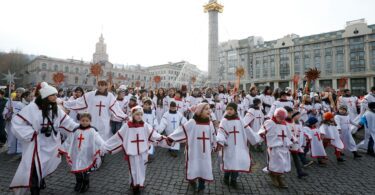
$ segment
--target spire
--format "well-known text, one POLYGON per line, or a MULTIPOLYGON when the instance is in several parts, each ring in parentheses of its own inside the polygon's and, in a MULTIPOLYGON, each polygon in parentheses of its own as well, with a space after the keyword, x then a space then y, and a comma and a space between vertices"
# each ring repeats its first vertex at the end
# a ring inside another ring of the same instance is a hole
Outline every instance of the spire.
POLYGON ((106 52, 106 44, 104 43, 104 39, 103 34, 102 32, 99 38, 99 42, 96 43, 96 47, 95 52, 93 55, 93 62, 96 63, 100 62, 105 63, 103 62, 108 62, 108 54, 106 52))

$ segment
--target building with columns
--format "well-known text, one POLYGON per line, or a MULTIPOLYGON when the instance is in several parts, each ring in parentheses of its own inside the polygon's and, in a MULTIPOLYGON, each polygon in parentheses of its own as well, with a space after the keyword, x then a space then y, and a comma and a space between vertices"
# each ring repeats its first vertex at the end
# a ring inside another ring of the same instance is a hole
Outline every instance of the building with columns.
POLYGON ((199 70, 197 66, 186 61, 181 61, 179 62, 170 62, 166 64, 152 66, 147 68, 147 70, 150 74, 154 76, 158 75, 161 76, 161 81, 158 87, 175 87, 180 88, 181 85, 192 85, 191 78, 195 76, 196 77, 196 81, 193 86, 199 87, 205 85, 207 80, 207 72, 199 70))
POLYGON ((53 75, 58 72, 63 73, 65 77, 64 82, 58 87, 67 88, 71 88, 77 86, 81 86, 88 89, 96 88, 97 78, 92 75, 90 69, 92 64, 96 64, 98 63, 102 65, 103 74, 98 78, 107 80, 111 77, 114 83, 119 85, 124 84, 130 86, 135 86, 135 81, 140 81, 141 85, 146 87, 155 86, 152 82, 153 76, 158 75, 162 77, 161 85, 158 87, 178 87, 184 84, 188 84, 190 78, 196 76, 197 79, 196 84, 201 85, 207 80, 207 73, 199 70, 197 66, 185 61, 148 67, 144 67, 139 65, 114 65, 109 60, 103 35, 101 34, 96 46, 92 61, 88 62, 82 60, 70 59, 62 59, 44 56, 38 56, 25 66, 24 70, 19 71, 23 76, 19 83, 23 86, 34 86, 40 82, 45 81, 53 84, 53 75))
MULTIPOLYGON (((241 87, 248 89, 251 84, 255 84, 261 88, 269 84, 272 88, 292 86, 292 77, 296 74, 303 78, 305 70, 315 67, 321 71, 321 78, 315 84, 317 90, 327 87, 339 88, 339 80, 342 78, 348 78, 347 87, 356 95, 362 95, 370 90, 371 87, 375 85, 375 24, 368 26, 364 19, 347 22, 345 29, 331 32, 301 37, 294 34, 287 35, 280 39, 269 41, 265 41, 260 37, 254 37, 254 36, 239 40, 231 40, 220 44, 219 51, 219 68, 222 72, 220 79, 221 83, 233 82, 235 78, 235 70, 237 66, 243 66, 246 71, 245 77, 241 81, 241 87)), ((299 87, 303 86, 302 80, 299 87)))

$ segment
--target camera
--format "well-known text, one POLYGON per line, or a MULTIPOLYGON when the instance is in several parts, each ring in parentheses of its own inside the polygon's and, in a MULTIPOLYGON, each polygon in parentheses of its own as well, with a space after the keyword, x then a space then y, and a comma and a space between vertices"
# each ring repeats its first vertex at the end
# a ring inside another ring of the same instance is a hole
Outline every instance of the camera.
POLYGON ((52 128, 49 126, 47 127, 42 127, 41 132, 41 133, 45 134, 46 137, 50 137, 52 132, 52 128))

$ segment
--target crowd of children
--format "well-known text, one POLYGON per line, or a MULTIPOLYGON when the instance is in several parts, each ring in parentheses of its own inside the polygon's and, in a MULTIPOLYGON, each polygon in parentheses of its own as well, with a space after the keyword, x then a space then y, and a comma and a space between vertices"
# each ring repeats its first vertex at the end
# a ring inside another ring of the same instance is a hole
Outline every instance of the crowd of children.
POLYGON ((61 161, 61 155, 65 156, 76 178, 75 191, 84 193, 89 189, 89 174, 100 166, 106 153, 111 154, 122 151, 129 166, 130 184, 136 195, 144 185, 146 174, 146 164, 154 157, 156 146, 168 148, 171 156, 176 158, 179 154, 181 143, 185 146, 186 179, 193 188, 199 191, 204 191, 206 182, 214 181, 212 170, 212 153, 216 152, 222 160, 220 168, 224 173, 224 184, 237 188, 238 173, 250 173, 253 161, 249 150, 266 153, 267 165, 263 170, 269 175, 273 185, 280 188, 288 188, 283 175, 291 170, 292 159, 298 178, 308 177, 308 173, 303 169, 315 162, 310 160, 310 156, 321 166, 327 166, 327 147, 333 147, 338 164, 344 162, 343 153, 349 150, 356 159, 361 157, 357 150, 361 148, 367 149, 367 154, 374 156, 375 114, 375 87, 361 102, 346 89, 340 97, 334 91, 326 90, 320 93, 309 93, 299 96, 290 89, 283 90, 277 89, 272 92, 271 87, 266 87, 260 96, 256 87, 251 87, 248 96, 244 92, 236 94, 231 91, 226 91, 222 85, 217 88, 193 89, 190 96, 185 86, 181 90, 169 89, 168 94, 162 89, 156 90, 156 94, 150 91, 121 86, 115 91, 109 91, 107 81, 99 81, 97 90, 86 92, 78 86, 70 98, 57 97, 58 91, 44 81, 34 93, 21 88, 16 90, 16 97, 6 103, 3 113, 8 134, 8 153, 22 153, 22 160, 11 185, 12 189, 21 194, 28 188, 32 194, 38 194, 46 185, 44 180, 45 176, 54 171, 61 161), (358 146, 352 135, 362 126, 365 130, 365 138, 358 146))

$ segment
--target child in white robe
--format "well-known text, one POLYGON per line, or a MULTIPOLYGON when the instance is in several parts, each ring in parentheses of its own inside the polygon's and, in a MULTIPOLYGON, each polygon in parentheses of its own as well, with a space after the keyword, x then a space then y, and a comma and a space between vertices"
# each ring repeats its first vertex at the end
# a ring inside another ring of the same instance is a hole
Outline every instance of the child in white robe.
POLYGON ((345 105, 341 105, 339 108, 339 112, 335 115, 334 119, 337 125, 337 128, 340 134, 340 137, 344 144, 344 149, 353 153, 354 157, 354 158, 358 158, 363 157, 357 153, 357 147, 355 141, 352 136, 350 125, 351 124, 355 126, 360 126, 354 122, 354 118, 350 118, 350 116, 348 113, 348 107, 345 105))
MULTIPOLYGON (((245 125, 249 125, 252 131, 253 130, 257 135, 260 129, 263 124, 264 120, 264 114, 262 110, 261 109, 261 100, 257 98, 256 97, 253 101, 253 103, 248 110, 244 118, 243 117, 243 121, 245 125)), ((256 149, 258 152, 263 152, 262 143, 258 143, 260 144, 257 144, 256 149)))
POLYGON ((186 142, 185 146, 186 178, 189 182, 190 186, 196 189, 196 181, 198 178, 198 191, 203 191, 205 188, 205 181, 213 181, 211 154, 212 149, 216 147, 216 137, 214 128, 212 123, 210 120, 210 108, 209 104, 205 103, 199 103, 194 109, 194 114, 193 119, 191 119, 186 123, 178 128, 171 134, 168 137, 168 143, 171 144, 174 142, 186 142))
POLYGON ((375 146, 374 148, 375 130, 375 102, 371 102, 366 106, 368 106, 368 110, 366 111, 365 112, 361 119, 360 124, 364 126, 365 128, 365 138, 363 142, 363 148, 367 149, 367 154, 373 157, 375 157, 375 152, 374 154, 375 146))
MULTIPOLYGON (((155 110, 151 108, 152 104, 152 100, 150 98, 146 97, 144 97, 142 101, 143 103, 143 110, 144 112, 143 117, 143 121, 147 123, 154 129, 156 129, 158 125, 155 110)), ((149 152, 149 160, 150 162, 153 160, 153 156, 155 152, 155 148, 153 144, 150 144, 148 154, 149 152)))
POLYGON ((222 118, 224 113, 225 107, 224 102, 220 100, 220 96, 217 94, 214 95, 215 111, 216 119, 219 121, 221 121, 222 118))
POLYGON ((332 112, 327 112, 323 114, 323 120, 321 125, 319 129, 323 139, 323 143, 324 147, 330 146, 334 147, 336 156, 337 162, 344 162, 344 160, 341 156, 341 152, 344 148, 344 145, 340 137, 340 135, 338 131, 337 126, 334 120, 334 116, 332 112))
POLYGON ((291 168, 291 163, 289 147, 292 145, 292 135, 287 126, 285 120, 287 117, 287 111, 283 108, 278 108, 274 110, 272 119, 266 120, 259 133, 265 141, 268 148, 267 151, 267 169, 271 178, 273 185, 280 188, 289 188, 282 177, 283 174, 290 172, 291 168))
POLYGON ((302 130, 302 126, 297 122, 299 122, 298 120, 300 116, 300 114, 297 110, 297 112, 293 112, 293 109, 289 107, 285 107, 288 113, 288 118, 287 116, 286 123, 288 128, 291 132, 293 140, 292 139, 293 143, 290 148, 290 152, 293 159, 294 165, 296 169, 297 173, 297 177, 301 179, 302 178, 308 176, 308 174, 303 171, 299 157, 299 154, 304 152, 302 147, 304 140, 304 135, 302 130))
MULTIPOLYGON (((125 114, 125 107, 127 104, 127 100, 125 98, 125 89, 121 88, 119 88, 117 94, 116 101, 121 109, 125 114)), ((121 127, 123 122, 123 120, 119 120, 118 118, 111 116, 110 124, 111 128, 112 135, 116 133, 121 127)))
POLYGON ((226 110, 226 114, 220 123, 218 132, 217 137, 217 150, 222 152, 222 171, 224 171, 224 182, 226 185, 230 185, 235 188, 237 188, 237 177, 239 176, 239 172, 250 173, 251 171, 251 157, 249 153, 249 148, 247 144, 249 142, 253 145, 261 141, 261 140, 258 134, 251 130, 250 126, 244 124, 240 119, 237 113, 237 105, 234 103, 228 103, 226 110))
POLYGON ((117 152, 123 150, 124 153, 129 165, 130 179, 130 184, 133 190, 134 194, 140 194, 140 188, 143 188, 146 174, 146 165, 148 161, 148 142, 158 142, 163 141, 165 137, 161 135, 154 130, 149 124, 145 123, 142 119, 143 113, 143 109, 137 105, 136 107, 132 108, 132 120, 124 124, 118 132, 105 142, 102 146, 101 151, 108 152, 112 154, 117 152))
POLYGON ((303 131, 306 133, 310 141, 310 149, 312 158, 317 158, 318 160, 318 164, 322 166, 323 166, 327 164, 326 160, 327 156, 325 150, 319 129, 317 129, 318 121, 315 117, 308 117, 310 118, 306 121, 306 125, 308 126, 305 126, 303 131))
POLYGON ((60 154, 65 155, 68 163, 71 167, 71 172, 75 174, 76 180, 76 184, 74 188, 74 191, 82 193, 86 192, 89 188, 89 172, 91 168, 100 166, 100 148, 104 141, 97 132, 95 128, 90 125, 91 121, 91 115, 88 113, 83 113, 78 115, 80 126, 75 129, 73 133, 69 135, 59 150, 60 154))
MULTIPOLYGON (((176 102, 172 101, 169 107, 169 111, 165 113, 157 129, 158 132, 167 136, 168 136, 173 133, 175 129, 176 129, 181 125, 185 124, 187 121, 185 117, 179 112, 177 110, 177 106, 176 102)), ((169 149, 169 152, 172 157, 176 157, 178 156, 178 152, 180 149, 180 144, 176 143, 174 146, 169 149)))

